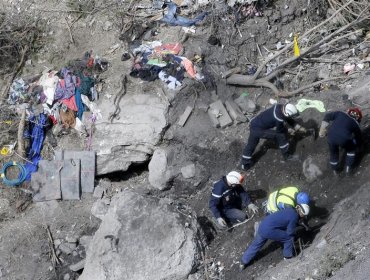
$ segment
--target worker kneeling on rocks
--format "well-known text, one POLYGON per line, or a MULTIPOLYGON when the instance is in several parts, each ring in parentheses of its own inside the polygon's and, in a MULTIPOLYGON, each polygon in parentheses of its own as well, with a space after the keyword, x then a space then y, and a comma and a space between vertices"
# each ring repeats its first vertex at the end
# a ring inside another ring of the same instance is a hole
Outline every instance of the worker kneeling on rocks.
POLYGON ((213 186, 212 192, 209 203, 209 206, 217 222, 218 227, 222 228, 226 228, 229 223, 233 224, 235 223, 242 222, 247 219, 247 213, 242 209, 247 208, 254 213, 258 213, 258 207, 252 203, 247 193, 242 185, 244 181, 244 177, 238 172, 232 171, 215 183, 213 186))
POLYGON ((310 210, 309 206, 306 204, 300 204, 293 208, 287 208, 276 212, 267 216, 262 220, 255 238, 245 252, 244 252, 240 266, 240 270, 245 269, 251 262, 257 253, 269 239, 283 243, 283 256, 287 259, 293 257, 293 253, 295 232, 299 219, 308 215, 310 210))
POLYGON ((241 166, 243 170, 247 170, 251 168, 253 161, 252 156, 258 144, 260 139, 272 139, 277 142, 282 153, 284 160, 291 160, 295 159, 289 152, 289 143, 287 139, 287 134, 288 130, 285 124, 286 123, 292 127, 295 130, 306 134, 307 130, 296 122, 293 118, 298 117, 299 113, 295 105, 289 103, 285 104, 277 104, 262 112, 252 119, 250 123, 250 132, 248 141, 243 151, 241 166))
POLYGON ((343 148, 346 152, 345 169, 346 174, 349 175, 351 172, 355 163, 356 151, 362 144, 362 133, 359 124, 362 118, 362 113, 359 108, 349 108, 347 113, 340 111, 335 111, 326 113, 320 127, 319 136, 324 137, 328 134, 328 142, 330 153, 330 164, 335 176, 339 171, 339 148, 343 148), (331 122, 330 128, 328 127, 331 122))
POLYGON ((294 186, 286 186, 288 187, 283 187, 273 192, 268 196, 268 200, 263 203, 265 212, 271 214, 283 209, 290 208, 295 208, 299 204, 310 204, 310 199, 308 193, 304 192, 300 192, 298 188, 294 186))

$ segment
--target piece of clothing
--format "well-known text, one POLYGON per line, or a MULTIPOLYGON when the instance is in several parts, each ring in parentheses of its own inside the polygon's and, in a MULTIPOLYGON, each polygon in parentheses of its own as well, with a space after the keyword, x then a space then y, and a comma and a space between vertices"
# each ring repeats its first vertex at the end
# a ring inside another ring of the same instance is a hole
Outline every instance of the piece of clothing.
POLYGON ((212 192, 209 203, 209 207, 213 214, 216 219, 222 217, 233 223, 236 220, 245 220, 246 214, 241 211, 244 208, 250 203, 250 199, 248 195, 244 189, 241 185, 232 187, 228 186, 225 175, 221 180, 217 181, 213 186, 212 192))
POLYGON ((74 128, 76 124, 76 119, 74 111, 67 109, 67 111, 62 111, 64 110, 60 109, 59 112, 60 121, 63 125, 66 128, 70 128, 70 127, 74 128))
POLYGON ((280 189, 271 193, 268 198, 267 205, 267 212, 271 214, 283 209, 285 209, 291 207, 296 207, 296 198, 299 191, 297 187, 293 186, 289 186, 280 189))
POLYGON ((175 90, 181 87, 182 83, 179 81, 174 77, 168 74, 164 71, 160 71, 158 75, 159 79, 166 83, 169 89, 175 90))
POLYGON ((77 112, 78 110, 75 98, 75 95, 74 95, 68 99, 63 99, 61 102, 64 104, 70 109, 77 112))
POLYGON ((8 98, 7 102, 12 105, 17 104, 15 103, 23 102, 22 100, 26 99, 26 98, 28 94, 29 85, 21 78, 14 80, 11 86, 10 86, 8 98))
POLYGON ((52 105, 54 100, 56 88, 58 83, 59 79, 56 75, 56 71, 44 71, 38 83, 42 86, 43 90, 43 94, 47 97, 45 102, 49 104, 50 105, 52 105))
POLYGON ((28 153, 28 159, 33 163, 27 162, 25 166, 27 173, 25 181, 29 181, 31 178, 31 174, 37 171, 38 163, 41 159, 41 152, 45 135, 44 128, 46 124, 47 120, 47 116, 45 114, 41 113, 37 118, 34 116, 30 118, 29 130, 31 141, 31 147, 28 153))
POLYGON ((323 102, 319 100, 299 99, 296 105, 296 107, 299 112, 303 112, 305 110, 309 108, 314 108, 318 110, 320 112, 325 112, 326 110, 323 102))
POLYGON ((81 93, 80 88, 76 88, 75 93, 75 99, 77 107, 77 116, 81 121, 82 117, 84 111, 84 107, 81 97, 81 93))
POLYGON ((55 99, 58 100, 63 99, 67 99, 74 95, 76 86, 79 86, 79 83, 77 77, 71 73, 69 69, 64 67, 61 71, 61 76, 62 74, 63 79, 58 82, 55 93, 55 99))
POLYGON ((193 19, 191 19, 180 16, 177 15, 177 6, 175 3, 171 2, 167 4, 168 9, 167 13, 161 20, 161 22, 163 22, 173 26, 183 26, 188 27, 194 25, 199 22, 203 20, 207 14, 207 12, 203 12, 197 16, 193 19))
POLYGON ((286 136, 287 130, 285 123, 293 127, 296 123, 293 118, 286 117, 283 113, 283 104, 275 104, 275 105, 264 111, 259 114, 251 120, 250 125, 250 133, 247 144, 244 148, 243 152, 242 161, 243 164, 252 164, 252 156, 254 151, 258 144, 260 139, 271 139, 277 142, 281 151, 283 155, 287 154, 289 150, 289 143, 286 136))
POLYGON ((247 249, 244 253, 242 257, 242 264, 248 265, 253 259, 257 253, 269 239, 275 241, 283 243, 283 253, 284 257, 289 258, 293 257, 294 238, 295 234, 295 229, 297 225, 299 220, 299 216, 296 210, 292 208, 288 208, 274 213, 265 217, 259 225, 257 234, 255 238, 247 249))
POLYGON ((358 122, 353 118, 346 113, 341 111, 335 111, 325 114, 323 121, 328 122, 332 122, 328 130, 328 142, 330 154, 330 164, 333 170, 338 170, 339 166, 339 148, 345 149, 346 153, 346 166, 353 167, 355 162, 356 154, 356 150, 362 143, 362 135, 360 127, 358 122))

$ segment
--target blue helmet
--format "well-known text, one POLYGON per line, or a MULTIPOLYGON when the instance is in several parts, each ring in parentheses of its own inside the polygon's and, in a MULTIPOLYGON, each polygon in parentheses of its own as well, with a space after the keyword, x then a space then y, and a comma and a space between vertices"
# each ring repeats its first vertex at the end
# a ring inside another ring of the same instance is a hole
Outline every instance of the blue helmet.
POLYGON ((297 204, 309 204, 310 200, 308 193, 304 192, 299 192, 297 195, 297 204))

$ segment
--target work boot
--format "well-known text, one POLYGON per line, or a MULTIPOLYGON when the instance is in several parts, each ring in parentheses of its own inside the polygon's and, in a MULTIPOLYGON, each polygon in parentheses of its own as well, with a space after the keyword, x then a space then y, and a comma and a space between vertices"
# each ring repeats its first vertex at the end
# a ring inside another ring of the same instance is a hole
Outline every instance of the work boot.
POLYGON ((286 161, 297 161, 299 160, 299 156, 297 155, 293 155, 288 153, 283 155, 283 160, 286 161))
POLYGON ((251 168, 251 164, 247 163, 245 164, 241 164, 241 169, 245 171, 249 170, 251 168))

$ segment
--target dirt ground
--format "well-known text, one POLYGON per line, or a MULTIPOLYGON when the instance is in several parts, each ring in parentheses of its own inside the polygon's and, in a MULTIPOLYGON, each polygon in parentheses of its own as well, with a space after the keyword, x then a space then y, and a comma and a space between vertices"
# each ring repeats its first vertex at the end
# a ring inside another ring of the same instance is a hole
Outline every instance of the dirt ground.
MULTIPOLYGON (((274 97, 269 89, 227 86, 218 74, 237 65, 257 63, 258 51, 256 43, 272 50, 280 38, 285 38, 294 30, 302 30, 322 20, 326 15, 326 1, 316 1, 304 11, 298 8, 304 1, 275 1, 275 5, 266 7, 265 17, 249 19, 239 26, 242 37, 235 28, 231 28, 230 16, 214 13, 203 26, 198 27, 197 33, 185 42, 185 56, 197 54, 204 56, 204 72, 207 78, 205 84, 193 83, 176 94, 169 112, 169 126, 164 136, 163 145, 175 149, 175 165, 182 166, 188 162, 194 162, 198 169, 198 182, 188 181, 179 176, 173 180, 171 189, 158 193, 152 190, 137 190, 145 192, 151 192, 160 197, 170 197, 192 206, 198 215, 198 222, 208 238, 205 253, 207 273, 213 279, 255 279, 267 270, 280 264, 284 260, 279 245, 269 243, 254 262, 242 272, 238 272, 238 265, 243 252, 253 238, 254 222, 263 219, 262 211, 249 222, 230 231, 215 230, 211 222, 211 215, 208 206, 212 183, 231 170, 239 170, 240 157, 248 135, 248 123, 240 124, 221 129, 212 127, 208 115, 201 107, 214 101, 212 91, 216 89, 217 97, 223 101, 244 93, 253 98, 260 110, 269 107, 269 99, 274 97), (194 104, 194 111, 184 127, 174 125, 186 107, 194 104), (224 47, 210 45, 205 41, 210 33, 220 38, 224 47), (219 25, 212 25, 212 21, 219 21, 219 25), (258 34, 255 38, 251 33, 258 34)), ((67 271, 72 279, 77 279, 78 273, 69 272, 68 265, 80 259, 80 256, 61 255, 65 262, 55 271, 51 266, 47 233, 45 226, 49 225, 55 239, 63 240, 69 235, 92 235, 99 225, 99 220, 93 217, 90 212, 94 199, 88 195, 76 202, 53 202, 30 204, 30 195, 20 190, 0 187, 0 279, 63 279, 67 271)), ((368 125, 369 108, 362 108, 365 116, 362 126, 366 138, 365 150, 352 177, 334 176, 328 166, 328 147, 325 139, 320 138, 295 136, 291 139, 295 153, 300 156, 297 162, 282 163, 280 151, 270 143, 262 143, 259 147, 259 159, 252 169, 247 172, 246 185, 249 194, 260 208, 268 193, 280 186, 293 183, 309 193, 313 201, 309 224, 313 230, 303 234, 302 241, 307 248, 326 223, 336 204, 353 193, 370 180, 368 172, 370 147, 368 125), (313 182, 308 182, 302 172, 302 164, 310 156, 325 166, 323 175, 313 182)), ((103 31, 102 27, 108 21, 115 23, 112 10, 97 18, 88 17, 76 22, 73 31, 77 44, 73 45, 64 38, 70 38, 64 19, 48 15, 54 40, 34 60, 33 65, 25 67, 24 74, 42 71, 44 66, 59 68, 64 62, 81 56, 85 50, 93 49, 96 54, 107 54, 111 46, 120 43, 117 30, 103 31)), ((292 103, 303 97, 323 101, 327 110, 345 109, 351 104, 342 96, 368 82, 368 76, 363 75, 361 79, 349 82, 351 89, 339 83, 337 87, 318 91, 308 90, 302 95, 291 98, 292 103)), ((118 50, 107 55, 112 69, 102 76, 107 94, 113 93, 119 89, 121 73, 129 70, 130 62, 120 62, 120 56, 126 47, 122 44, 118 50)), ((126 172, 106 176, 113 181, 110 190, 112 194, 118 189, 129 187, 134 189, 138 182, 147 182, 147 163, 130 169, 126 172)), ((303 124, 317 129, 323 114, 309 108, 301 114, 303 124)), ((158 40, 179 40, 180 28, 160 26, 158 40)), ((305 84, 315 80, 320 66, 315 65, 302 76, 298 83, 305 84)), ((75 146, 83 146, 84 142, 70 134, 58 139, 58 147, 68 146, 73 138, 75 146)), ((39 1, 37 8, 51 10, 56 4, 61 9, 66 7, 57 1, 39 1)), ((297 85, 287 84, 288 89, 297 85)), ((44 146, 54 146, 50 143, 44 146)), ((200 273, 205 273, 202 267, 200 273)))

